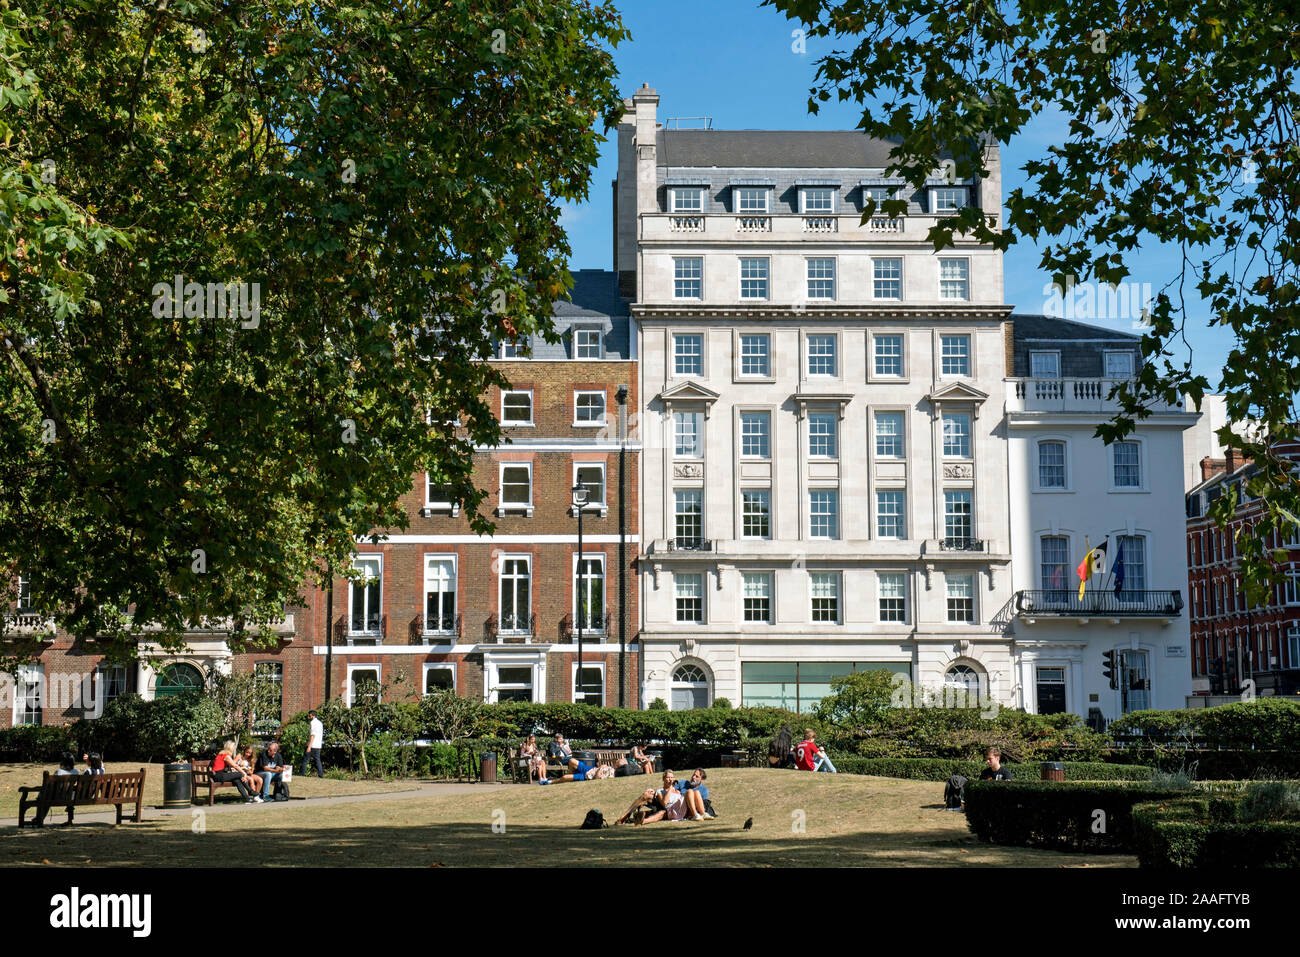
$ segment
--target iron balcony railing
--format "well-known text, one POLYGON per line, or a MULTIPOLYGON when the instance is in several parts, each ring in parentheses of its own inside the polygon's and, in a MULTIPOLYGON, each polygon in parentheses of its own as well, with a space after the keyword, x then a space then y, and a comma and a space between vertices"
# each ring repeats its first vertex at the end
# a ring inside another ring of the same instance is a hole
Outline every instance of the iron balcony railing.
POLYGON ((1183 607, 1183 601, 1180 590, 1121 591, 1117 596, 1111 589, 1086 591, 1081 601, 1075 589, 1023 590, 1016 593, 1015 606, 1018 615, 1028 617, 1153 617, 1170 618, 1179 616, 1183 607))
POLYGON ((678 537, 673 539, 669 539, 667 543, 668 550, 710 551, 714 549, 712 540, 702 538, 690 537, 678 537))
POLYGON ((966 537, 947 537, 939 541, 939 550, 976 551, 985 551, 985 540, 966 537))

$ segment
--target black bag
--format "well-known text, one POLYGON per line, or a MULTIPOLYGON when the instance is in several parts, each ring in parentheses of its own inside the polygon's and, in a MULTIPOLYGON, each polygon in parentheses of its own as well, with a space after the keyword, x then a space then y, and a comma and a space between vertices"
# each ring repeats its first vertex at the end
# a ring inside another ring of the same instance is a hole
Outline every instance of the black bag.
POLYGON ((588 812, 584 821, 579 829, 600 829, 606 826, 604 821, 602 812, 597 809, 593 809, 588 812))
POLYGON ((960 810, 964 799, 964 787, 968 779, 960 774, 953 774, 947 781, 944 795, 945 809, 960 810))
POLYGON ((290 794, 288 784, 281 780, 276 782, 274 786, 273 796, 273 800, 278 801, 286 801, 290 800, 290 794))
POLYGON ((706 812, 716 818, 717 814, 711 802, 708 798, 703 799, 703 804, 706 812))

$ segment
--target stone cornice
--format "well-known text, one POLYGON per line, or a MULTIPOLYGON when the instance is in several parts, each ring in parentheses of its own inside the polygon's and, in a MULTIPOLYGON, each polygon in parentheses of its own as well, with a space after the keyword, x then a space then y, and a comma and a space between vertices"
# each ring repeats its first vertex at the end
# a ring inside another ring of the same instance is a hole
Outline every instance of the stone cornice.
POLYGON ((1009 305, 948 305, 856 304, 756 305, 752 304, 708 305, 699 303, 647 304, 634 304, 630 306, 633 317, 641 322, 658 319, 677 321, 684 319, 695 321, 748 319, 765 321, 784 320, 798 323, 821 320, 854 320, 866 322, 893 321, 933 322, 948 321, 967 323, 974 321, 1000 322, 1010 318, 1013 308, 1009 305))

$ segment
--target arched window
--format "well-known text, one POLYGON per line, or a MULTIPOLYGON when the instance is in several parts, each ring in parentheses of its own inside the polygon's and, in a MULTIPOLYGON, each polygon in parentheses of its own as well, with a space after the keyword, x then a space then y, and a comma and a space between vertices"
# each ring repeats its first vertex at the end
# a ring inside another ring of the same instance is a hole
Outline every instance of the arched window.
POLYGON ((167 666, 160 674, 155 685, 155 697, 160 698, 178 695, 186 691, 202 689, 203 685, 203 678, 201 672, 192 665, 181 663, 175 663, 167 666))
POLYGON ((691 663, 683 663, 673 670, 671 681, 671 709, 675 711, 709 707, 711 702, 710 688, 708 675, 701 666, 691 663))
POLYGON ((955 664, 948 669, 944 677, 945 698, 952 696, 959 705, 970 702, 981 702, 983 693, 981 675, 975 668, 962 664, 955 664))

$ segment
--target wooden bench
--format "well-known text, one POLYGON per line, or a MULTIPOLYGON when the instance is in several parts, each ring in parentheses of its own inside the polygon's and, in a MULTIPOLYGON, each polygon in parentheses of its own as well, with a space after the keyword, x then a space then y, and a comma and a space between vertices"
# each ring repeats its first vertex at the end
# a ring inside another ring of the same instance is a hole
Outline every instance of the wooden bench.
MULTIPOLYGON (((617 769, 619 759, 629 757, 631 751, 630 747, 595 749, 577 749, 582 751, 596 754, 594 762, 587 762, 595 766, 606 764, 617 769)), ((546 771, 548 776, 556 776, 570 773, 568 765, 559 765, 548 753, 546 771)), ((524 784, 529 781, 527 766, 512 748, 513 767, 518 772, 522 766, 524 784)), ((521 780, 516 772, 516 781, 521 780)))
POLYGON ((205 787, 208 789, 207 805, 214 805, 216 789, 226 787, 235 788, 235 781, 217 781, 212 778, 211 766, 212 762, 208 761, 191 761, 192 789, 192 801, 201 798, 201 789, 205 787))
POLYGON ((59 775, 45 772, 42 785, 20 787, 19 827, 26 826, 25 817, 27 809, 34 807, 36 811, 32 826, 42 827, 51 808, 67 807, 69 826, 73 821, 75 808, 79 806, 116 805, 116 825, 122 824, 124 804, 135 803, 134 822, 142 822, 142 801, 146 771, 143 767, 138 773, 120 773, 96 775, 59 775))

